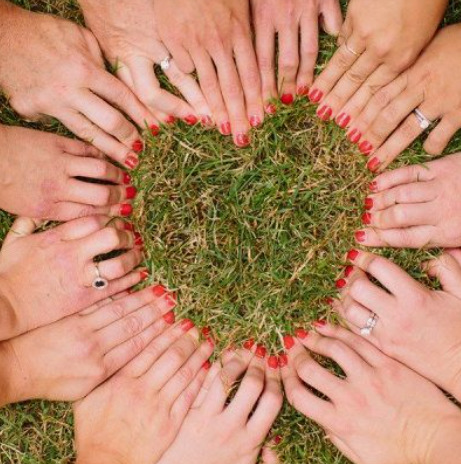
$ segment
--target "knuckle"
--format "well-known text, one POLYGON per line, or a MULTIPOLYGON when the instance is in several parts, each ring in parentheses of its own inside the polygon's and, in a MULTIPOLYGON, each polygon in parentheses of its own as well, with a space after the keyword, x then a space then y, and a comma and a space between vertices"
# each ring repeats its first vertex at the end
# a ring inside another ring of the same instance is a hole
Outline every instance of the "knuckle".
POLYGON ((106 227, 105 231, 104 232, 104 238, 106 243, 108 247, 113 248, 115 249, 121 245, 121 238, 117 230, 111 227, 106 227))
POLYGON ((141 353, 146 348, 145 344, 146 345, 144 337, 140 336, 136 336, 132 338, 131 338, 130 342, 131 352, 134 354, 141 353))
POLYGON ((117 319, 117 320, 121 319, 125 316, 126 310, 123 304, 119 303, 120 302, 116 302, 112 304, 111 310, 113 314, 117 319))
POLYGON ((110 187, 108 186, 100 186, 98 193, 95 197, 95 201, 97 205, 101 206, 105 206, 111 204, 112 204, 112 191, 110 187))
POLYGON ((125 320, 124 325, 125 331, 129 336, 133 336, 137 334, 141 331, 143 326, 142 321, 138 316, 134 315, 130 316, 128 316, 125 320))
POLYGON ((182 346, 174 346, 169 349, 168 353, 168 357, 170 361, 170 363, 174 365, 181 364, 188 356, 188 355, 185 350, 182 346))
MULTIPOLYGON (((106 162, 102 160, 98 160, 94 159, 92 164, 93 166, 92 170, 95 176, 100 177, 105 177, 109 174, 110 170, 110 168, 109 163, 106 162)), ((88 153, 92 147, 84 143, 84 147, 87 147, 88 153)))
POLYGON ((194 377, 194 373, 191 367, 187 366, 183 366, 178 372, 177 375, 179 380, 183 385, 187 385, 192 381, 194 377))
POLYGON ((273 72, 275 68, 274 62, 273 58, 269 56, 264 55, 262 56, 258 56, 258 62, 260 70, 265 73, 273 72))
POLYGON ((406 217, 405 208, 399 205, 396 205, 390 209, 388 213, 389 215, 389 221, 393 224, 402 225, 406 222, 406 217))

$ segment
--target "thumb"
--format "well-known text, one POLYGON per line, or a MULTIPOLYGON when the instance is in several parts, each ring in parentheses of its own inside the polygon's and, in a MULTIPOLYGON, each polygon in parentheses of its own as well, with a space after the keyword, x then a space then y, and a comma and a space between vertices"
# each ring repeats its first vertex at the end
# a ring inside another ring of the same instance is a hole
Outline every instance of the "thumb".
POLYGON ((36 220, 29 218, 21 217, 16 219, 6 237, 5 236, 4 245, 7 245, 13 242, 29 235, 33 234, 36 229, 44 222, 36 220))
POLYGON ((342 14, 338 0, 325 0, 321 2, 320 17, 320 23, 323 29, 329 34, 333 36, 338 36, 342 26, 343 20, 342 14))
POLYGON ((444 291, 450 293, 459 298, 461 298, 461 265, 451 254, 445 253, 438 258, 427 262, 423 264, 423 267, 427 272, 430 277, 438 278, 443 287, 444 291))

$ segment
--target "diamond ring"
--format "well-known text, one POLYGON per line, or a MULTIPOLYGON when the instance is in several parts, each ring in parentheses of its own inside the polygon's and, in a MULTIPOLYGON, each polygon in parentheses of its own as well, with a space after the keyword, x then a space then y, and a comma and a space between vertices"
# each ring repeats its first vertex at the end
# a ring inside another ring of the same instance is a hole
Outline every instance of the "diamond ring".
POLYGON ((372 313, 372 314, 368 319, 364 327, 360 329, 360 334, 363 336, 370 336, 378 321, 378 316, 374 313, 372 313))
POLYGON ((109 284, 108 280, 102 277, 101 276, 98 263, 95 263, 95 270, 96 276, 94 280, 93 279, 92 287, 97 290, 104 290, 109 284))
POLYGON ((357 57, 361 56, 360 55, 360 53, 359 53, 354 50, 348 45, 347 40, 345 42, 345 47, 348 52, 356 56, 357 57))
POLYGON ((165 72, 169 70, 171 66, 171 62, 172 58, 171 56, 167 56, 167 57, 163 59, 160 63, 160 66, 163 72, 165 72))
POLYGON ((423 130, 427 130, 433 123, 433 121, 429 120, 418 108, 414 110, 414 114, 418 122, 421 129, 423 130))

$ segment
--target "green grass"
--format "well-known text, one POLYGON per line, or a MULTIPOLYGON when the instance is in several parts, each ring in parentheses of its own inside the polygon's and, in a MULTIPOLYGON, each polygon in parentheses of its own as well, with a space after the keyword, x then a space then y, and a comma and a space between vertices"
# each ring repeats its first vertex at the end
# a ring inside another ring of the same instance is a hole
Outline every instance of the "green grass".
MULTIPOLYGON (((345 140, 342 132, 333 124, 322 124, 314 116, 314 109, 301 100, 293 108, 282 108, 253 135, 252 149, 236 150, 231 142, 215 132, 180 125, 165 130, 159 138, 150 139, 134 181, 140 192, 136 204, 135 221, 146 242, 147 262, 154 279, 178 290, 180 306, 178 312, 191 318, 199 324, 211 326, 221 348, 254 336, 274 352, 280 351, 279 335, 321 317, 333 317, 324 303, 326 297, 334 294, 334 280, 342 273, 344 254, 354 245, 352 232, 359 227, 363 201, 370 178, 364 169, 364 159, 345 140)), ((69 405, 44 402, 32 402, 5 408, 0 413, 0 463, 66 463, 72 460, 72 417, 69 405)), ((283 463, 313 463, 330 464, 347 462, 323 437, 321 430, 286 405, 272 432, 284 436, 279 448, 283 463)), ((15 2, 30 8, 81 20, 74 1, 23 0, 15 2)), ((418 264, 428 256, 428 252, 387 250, 382 253, 389 256, 420 279, 418 264)), ((393 166, 426 160, 419 141, 393 166)), ((324 63, 334 51, 334 42, 323 36, 320 63, 324 63)), ((24 125, 4 103, 0 118, 3 123, 24 125)), ((456 22, 461 5, 459 0, 453 2, 447 15, 447 22, 456 22)), ((3 238, 12 219, 3 212, 0 216, 0 233, 3 238)), ((34 127, 66 133, 56 122, 34 127)), ((446 152, 461 150, 461 138, 458 134, 446 152)))

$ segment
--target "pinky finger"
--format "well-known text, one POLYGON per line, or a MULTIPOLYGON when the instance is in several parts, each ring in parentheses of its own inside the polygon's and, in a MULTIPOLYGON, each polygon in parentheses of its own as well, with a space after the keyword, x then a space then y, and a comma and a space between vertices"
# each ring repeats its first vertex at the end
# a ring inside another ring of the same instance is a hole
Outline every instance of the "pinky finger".
POLYGON ((361 245, 369 247, 412 248, 417 249, 427 247, 433 247, 441 244, 434 243, 432 239, 435 229, 433 226, 416 226, 407 228, 382 230, 368 229, 357 231, 355 234, 355 240, 361 245))
POLYGON ((89 216, 102 215, 113 217, 126 217, 131 215, 132 211, 132 206, 129 204, 121 204, 110 206, 100 206, 98 207, 76 203, 68 202, 62 202, 57 205, 54 217, 49 219, 58 220, 64 222, 89 216))
POLYGON ((426 152, 431 155, 441 155, 443 151, 460 127, 460 122, 459 118, 451 117, 448 115, 443 117, 437 126, 432 130, 423 146, 426 152))
POLYGON ((280 461, 275 451, 270 445, 266 445, 262 450, 261 455, 262 463, 265 464, 280 464, 280 461))

